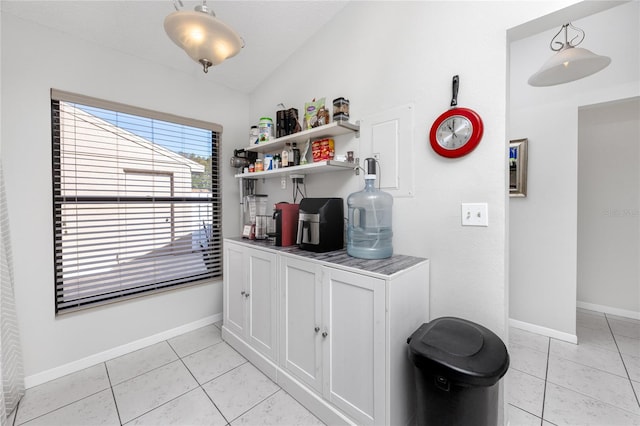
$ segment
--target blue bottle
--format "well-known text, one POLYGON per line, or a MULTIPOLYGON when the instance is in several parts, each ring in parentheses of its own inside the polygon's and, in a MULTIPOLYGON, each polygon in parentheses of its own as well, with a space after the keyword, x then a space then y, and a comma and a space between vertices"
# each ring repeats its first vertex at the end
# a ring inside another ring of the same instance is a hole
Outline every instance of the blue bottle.
POLYGON ((347 253, 351 256, 366 259, 379 259, 391 257, 393 253, 392 240, 393 235, 392 228, 392 213, 393 197, 389 194, 380 190, 375 187, 376 177, 376 160, 368 157, 365 161, 365 188, 361 191, 350 194, 347 200, 348 212, 347 241, 347 253))

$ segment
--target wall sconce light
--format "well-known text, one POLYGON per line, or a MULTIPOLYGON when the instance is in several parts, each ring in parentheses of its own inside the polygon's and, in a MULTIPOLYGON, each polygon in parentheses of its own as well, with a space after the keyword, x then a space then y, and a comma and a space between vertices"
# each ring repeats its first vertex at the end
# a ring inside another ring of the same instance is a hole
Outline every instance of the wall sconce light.
POLYGON ((203 65, 203 70, 206 74, 210 66, 217 65, 239 53, 240 49, 244 47, 244 41, 235 30, 217 18, 212 10, 207 7, 206 0, 203 0, 201 5, 196 6, 194 11, 179 10, 178 3, 183 7, 182 0, 173 0, 176 11, 168 15, 164 21, 164 28, 170 39, 181 48, 194 60, 203 65))
POLYGON ((550 48, 557 53, 547 60, 539 70, 529 78, 528 83, 534 87, 551 86, 561 84, 577 80, 593 74, 603 69, 609 65, 611 61, 609 57, 597 55, 586 49, 576 47, 584 40, 585 32, 569 23, 563 25, 559 32, 553 37, 550 43, 550 48), (570 28, 579 33, 569 41, 568 37, 568 29, 570 28), (556 39, 564 30, 564 42, 557 41, 556 39))

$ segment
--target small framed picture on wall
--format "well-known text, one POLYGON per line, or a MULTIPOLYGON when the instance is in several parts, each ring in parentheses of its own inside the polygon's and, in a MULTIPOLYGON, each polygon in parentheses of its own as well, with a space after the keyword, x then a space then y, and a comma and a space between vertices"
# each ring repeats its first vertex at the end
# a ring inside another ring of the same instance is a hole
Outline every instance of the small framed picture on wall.
POLYGON ((527 161, 528 139, 524 138, 524 139, 511 140, 509 150, 509 193, 510 197, 526 197, 527 191, 527 161))

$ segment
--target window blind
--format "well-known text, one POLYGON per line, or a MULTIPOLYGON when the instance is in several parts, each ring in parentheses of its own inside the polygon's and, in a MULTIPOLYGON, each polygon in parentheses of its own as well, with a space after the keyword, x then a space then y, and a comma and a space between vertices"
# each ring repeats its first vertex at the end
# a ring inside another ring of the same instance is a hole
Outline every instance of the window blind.
POLYGON ((165 116, 159 113, 52 90, 52 133, 55 294, 56 313, 66 312, 195 283, 222 275, 221 203, 218 166, 221 126, 173 116, 165 116))

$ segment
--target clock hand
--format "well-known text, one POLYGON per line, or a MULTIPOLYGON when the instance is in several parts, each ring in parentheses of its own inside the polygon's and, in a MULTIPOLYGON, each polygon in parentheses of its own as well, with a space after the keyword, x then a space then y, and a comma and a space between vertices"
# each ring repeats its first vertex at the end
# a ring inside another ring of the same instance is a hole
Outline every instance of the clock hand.
POLYGON ((467 127, 464 122, 456 129, 454 129, 454 133, 456 131, 465 131, 467 127))

